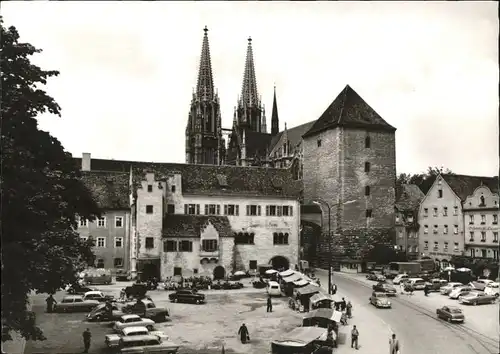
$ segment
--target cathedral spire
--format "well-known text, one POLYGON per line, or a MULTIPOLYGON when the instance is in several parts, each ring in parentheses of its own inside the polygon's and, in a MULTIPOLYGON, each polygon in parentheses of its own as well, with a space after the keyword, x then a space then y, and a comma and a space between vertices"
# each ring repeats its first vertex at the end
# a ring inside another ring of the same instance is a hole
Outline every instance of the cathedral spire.
POLYGON ((213 77, 211 63, 210 51, 208 37, 208 29, 205 25, 202 47, 198 77, 196 92, 197 95, 200 100, 209 100, 213 99, 214 95, 214 90, 213 77))
POLYGON ((248 44, 244 71, 242 88, 241 97, 241 103, 245 106, 251 107, 252 106, 259 106, 257 87, 254 61, 253 57, 252 40, 251 38, 248 38, 248 44))
POLYGON ((271 126, 271 134, 274 135, 278 134, 279 130, 279 121, 277 104, 276 93, 276 86, 274 86, 274 90, 273 105, 272 109, 271 126))

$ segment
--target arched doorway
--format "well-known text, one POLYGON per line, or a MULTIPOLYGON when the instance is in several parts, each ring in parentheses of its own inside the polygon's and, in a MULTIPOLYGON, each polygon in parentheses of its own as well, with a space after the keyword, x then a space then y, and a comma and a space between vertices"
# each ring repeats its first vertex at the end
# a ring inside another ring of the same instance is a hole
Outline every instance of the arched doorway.
POLYGON ((274 256, 269 262, 269 264, 271 264, 273 268, 277 270, 281 268, 288 269, 289 269, 290 264, 287 258, 282 256, 274 256))
POLYGON ((213 272, 214 280, 223 279, 224 279, 225 275, 225 271, 224 267, 219 265, 215 267, 213 272))

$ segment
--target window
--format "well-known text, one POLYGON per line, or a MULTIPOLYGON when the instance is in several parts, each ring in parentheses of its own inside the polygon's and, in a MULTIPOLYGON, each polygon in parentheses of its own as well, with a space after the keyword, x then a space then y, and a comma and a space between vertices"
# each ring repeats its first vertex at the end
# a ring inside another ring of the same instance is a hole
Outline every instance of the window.
POLYGON ((261 214, 261 206, 253 205, 247 205, 246 209, 248 217, 249 216, 260 216, 261 214))
POLYGON ((448 216, 448 208, 447 207, 443 207, 443 216, 448 216))
POLYGON ((454 216, 458 215, 458 206, 454 206, 453 216, 454 214, 454 216))
POLYGON ((212 252, 217 251, 218 247, 217 242, 217 240, 202 240, 202 250, 208 252, 212 252))
POLYGON ((470 237, 469 241, 472 242, 474 241, 474 232, 470 232, 470 237))
POLYGON ((428 225, 424 225, 424 234, 428 234, 428 225))
POLYGON ((459 243, 458 242, 454 242, 454 250, 455 252, 459 251, 459 243))
POLYGON ((438 192, 438 198, 442 198, 443 197, 443 193, 442 189, 439 189, 438 192))
POLYGON ((154 238, 152 237, 146 237, 145 240, 145 245, 146 249, 150 249, 154 248, 154 238))
POLYGON ((276 245, 288 245, 288 233, 273 233, 273 244, 276 245))
POLYGON ((176 187, 177 186, 173 185, 171 187, 171 193, 175 193, 176 191, 176 187))
POLYGON ((411 223, 413 222, 413 215, 407 215, 407 221, 411 223))
POLYGON ((428 250, 428 241, 424 241, 424 250, 428 250))
POLYGON ((317 142, 317 147, 321 147, 321 143, 322 143, 321 139, 318 139, 317 142))
POLYGON ((178 267, 174 267, 174 276, 181 276, 182 274, 182 268, 178 267))
POLYGON ((424 217, 428 217, 428 208, 424 208, 424 217))
POLYGON ((153 190, 153 186, 152 185, 148 185, 147 187, 147 191, 150 192, 154 191, 153 190))
POLYGON ((81 218, 80 216, 79 221, 79 227, 88 227, 88 220, 84 218, 81 218))
POLYGON ((435 234, 439 233, 438 232, 438 225, 434 225, 433 232, 435 234))
POLYGON ((497 214, 493 214, 493 224, 498 224, 498 216, 497 214))
POLYGON ((365 196, 369 196, 370 194, 370 186, 365 186, 365 196))
POLYGON ((116 216, 115 219, 115 227, 118 228, 122 228, 123 226, 123 217, 121 216, 116 216))
POLYGON ((97 262, 96 268, 104 268, 104 259, 98 259, 97 262))
POLYGON ((153 212, 153 205, 146 205, 146 213, 148 214, 152 214, 153 212))
POLYGON ((498 243, 498 232, 493 232, 493 241, 494 243, 498 243))
POLYGON ((399 238, 403 238, 403 234, 402 230, 399 230, 399 238))
POLYGON ((192 252, 193 246, 193 242, 191 241, 181 241, 179 244, 179 252, 192 252))
POLYGON ((366 138, 365 136, 365 148, 370 148, 371 146, 371 139, 368 135, 366 138))
POLYGON ((228 205, 224 205, 224 214, 227 215, 238 216, 239 214, 239 205, 230 204, 228 205))
POLYGON ((481 224, 485 224, 486 222, 486 216, 485 215, 481 215, 481 224))
POLYGON ((443 234, 448 234, 448 225, 444 225, 443 234))
POLYGON ((433 249, 436 250, 438 250, 439 245, 437 241, 434 241, 434 245, 433 249))
POLYGON ((469 215, 469 224, 474 224, 474 215, 469 215))
POLYGON ((115 248, 122 248, 123 246, 123 237, 115 237, 115 248))
POLYGON ((266 216, 276 216, 277 214, 277 207, 273 205, 269 205, 271 206, 266 206, 266 216))
POLYGON ((436 217, 438 216, 438 209, 439 208, 435 207, 433 209, 433 216, 436 217))
POLYGON ((458 234, 458 225, 454 225, 454 234, 458 234))
POLYGON ((114 267, 117 268, 122 268, 123 266, 123 259, 121 258, 114 258, 114 267))
POLYGON ((167 204, 167 214, 175 214, 175 205, 173 204, 167 204))
POLYGON ((480 202, 479 206, 485 206, 485 200, 484 196, 481 196, 480 198, 480 202))
POLYGON ((104 241, 106 241, 105 237, 98 237, 97 240, 96 247, 102 248, 106 247, 106 242, 104 241))
POLYGON ((400 221, 400 215, 401 214, 397 213, 395 215, 395 221, 398 222, 400 221))
POLYGON ((370 162, 365 162, 365 172, 370 172, 371 164, 370 162))
POLYGON ((254 233, 238 233, 236 234, 235 235, 235 244, 254 244, 254 233))
POLYGON ((101 217, 97 219, 97 227, 106 227, 106 217, 101 217))
POLYGON ((186 204, 184 205, 185 209, 185 214, 192 215, 199 215, 200 213, 200 205, 198 204, 186 204))
POLYGON ((486 233, 485 231, 481 231, 481 242, 486 242, 486 233))
POLYGON ((220 205, 212 204, 206 204, 205 207, 205 215, 220 215, 220 205))
POLYGON ((285 216, 293 216, 293 207, 291 206, 283 206, 282 209, 282 215, 285 216))
POLYGON ((448 251, 448 243, 446 240, 444 243, 444 251, 448 251))
POLYGON ((168 240, 163 243, 163 251, 166 252, 176 252, 177 250, 177 242, 172 240, 168 240))
POLYGON ((81 235, 80 239, 84 242, 85 242, 89 239, 86 237, 82 237, 81 235))
POLYGON ((257 268, 257 260, 250 260, 249 263, 249 269, 254 270, 258 269, 257 268))
POLYGON ((372 209, 367 209, 366 212, 366 218, 371 218, 372 216, 372 209))

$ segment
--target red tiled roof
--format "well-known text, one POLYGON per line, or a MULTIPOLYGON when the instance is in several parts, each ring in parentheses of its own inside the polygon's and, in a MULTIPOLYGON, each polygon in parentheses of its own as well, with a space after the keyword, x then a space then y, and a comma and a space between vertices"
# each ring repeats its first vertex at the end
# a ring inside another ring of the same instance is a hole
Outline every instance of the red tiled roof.
POLYGON ((208 225, 209 221, 213 225, 221 237, 230 237, 234 236, 229 220, 226 216, 189 215, 173 214, 167 214, 163 220, 163 229, 162 233, 163 237, 199 237, 204 228, 208 225))

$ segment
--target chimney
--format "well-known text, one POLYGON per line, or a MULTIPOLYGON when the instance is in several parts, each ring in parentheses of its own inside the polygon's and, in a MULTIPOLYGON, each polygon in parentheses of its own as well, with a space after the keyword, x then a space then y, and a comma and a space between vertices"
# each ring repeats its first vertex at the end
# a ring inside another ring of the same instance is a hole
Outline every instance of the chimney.
POLYGON ((83 153, 82 156, 82 163, 81 170, 84 171, 91 171, 91 154, 89 153, 83 153))

